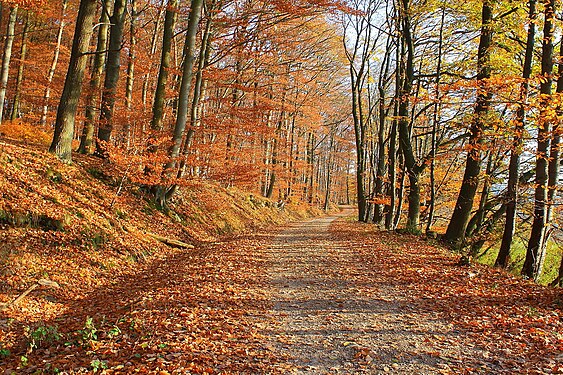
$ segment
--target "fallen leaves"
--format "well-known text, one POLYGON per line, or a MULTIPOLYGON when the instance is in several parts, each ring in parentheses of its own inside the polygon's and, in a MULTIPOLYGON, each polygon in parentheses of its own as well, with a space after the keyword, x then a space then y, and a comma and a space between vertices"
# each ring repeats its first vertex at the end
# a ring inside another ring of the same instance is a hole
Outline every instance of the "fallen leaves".
POLYGON ((456 347, 472 346, 479 351, 479 357, 467 357, 460 352, 460 360, 447 362, 453 373, 562 373, 560 357, 563 352, 563 322, 561 318, 563 303, 563 290, 543 287, 507 274, 502 271, 477 264, 469 268, 456 266, 455 256, 446 250, 432 246, 413 236, 398 236, 392 233, 383 232, 349 223, 339 222, 333 228, 333 236, 341 241, 345 240, 358 249, 359 261, 369 263, 382 280, 392 285, 400 285, 400 293, 407 303, 405 307, 420 313, 427 313, 451 323, 456 336, 450 337, 437 334, 426 336, 425 342, 438 350, 428 353, 440 358, 443 351, 456 347))

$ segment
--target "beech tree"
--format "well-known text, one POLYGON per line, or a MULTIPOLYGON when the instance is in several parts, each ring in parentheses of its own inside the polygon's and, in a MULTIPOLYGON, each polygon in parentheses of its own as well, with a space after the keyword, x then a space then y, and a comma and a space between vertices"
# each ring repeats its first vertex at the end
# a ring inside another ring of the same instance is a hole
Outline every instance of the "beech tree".
MULTIPOLYGON (((532 228, 526 254, 526 258, 522 270, 522 274, 528 277, 537 280, 541 273, 545 256, 547 222, 549 218, 548 212, 549 168, 549 155, 551 140, 552 118, 545 112, 540 115, 538 125, 535 177, 534 210, 532 228)), ((542 49, 541 72, 543 76, 540 89, 542 108, 548 109, 552 92, 553 48, 555 5, 555 0, 549 0, 544 3, 544 23, 542 49)))
POLYGON ((109 16, 111 9, 111 0, 104 0, 100 14, 99 25, 97 32, 96 52, 91 70, 89 85, 89 90, 86 99, 86 117, 83 128, 79 148, 80 153, 88 154, 93 152, 94 138, 96 119, 96 114, 100 111, 96 110, 99 106, 99 93, 102 80, 106 57, 107 41, 109 26, 109 16))
MULTIPOLYGON (((169 153, 170 161, 165 168, 165 173, 170 176, 176 165, 176 160, 180 154, 181 146, 188 118, 189 104, 189 99, 195 58, 196 38, 203 4, 203 0, 191 0, 190 13, 183 54, 184 62, 179 93, 178 105, 175 125, 173 133, 172 144, 169 153)), ((161 207, 166 207, 166 201, 174 191, 172 187, 161 187, 157 192, 156 198, 158 203, 161 207)))
POLYGON ((506 268, 510 259, 509 256, 513 238, 515 231, 515 226, 518 198, 518 188, 520 172, 520 161, 523 145, 523 133, 525 129, 526 113, 525 106, 528 100, 529 90, 529 81, 532 73, 534 48, 535 43, 536 19, 537 15, 536 8, 536 0, 530 0, 528 4, 528 25, 525 57, 522 75, 523 81, 520 88, 520 103, 517 110, 516 115, 514 134, 510 159, 509 164, 509 172, 506 199, 506 217, 502 240, 498 255, 495 262, 496 266, 506 268))
POLYGON ((466 229, 471 213, 475 196, 477 191, 479 174, 481 170, 481 149, 480 145, 483 141, 483 133, 487 125, 487 115, 489 111, 491 95, 487 80, 491 77, 490 58, 493 31, 492 27, 493 17, 492 3, 488 0, 483 0, 481 20, 481 28, 477 60, 478 64, 477 70, 477 96, 474 117, 471 124, 469 146, 463 179, 454 210, 445 235, 445 239, 456 246, 461 246, 464 239, 466 229))
POLYGON ((14 39, 15 35, 15 26, 18 9, 18 4, 11 6, 9 16, 2 58, 2 65, 0 71, 0 124, 3 117, 8 79, 12 49, 14 39))
POLYGON ((104 86, 102 94, 101 107, 96 149, 97 154, 101 155, 105 155, 104 146, 102 142, 109 143, 113 128, 113 114, 116 101, 117 87, 120 74, 121 64, 121 56, 123 33, 126 11, 126 0, 115 0, 113 7, 113 13, 109 20, 111 24, 110 29, 104 86))
POLYGON ((65 80, 64 88, 60 100, 57 112, 54 135, 49 151, 55 154, 63 161, 70 162, 72 157, 72 143, 77 107, 81 92, 84 73, 86 67, 87 57, 86 53, 89 48, 92 32, 93 22, 96 11, 96 0, 81 0, 77 17, 69 65, 65 80))

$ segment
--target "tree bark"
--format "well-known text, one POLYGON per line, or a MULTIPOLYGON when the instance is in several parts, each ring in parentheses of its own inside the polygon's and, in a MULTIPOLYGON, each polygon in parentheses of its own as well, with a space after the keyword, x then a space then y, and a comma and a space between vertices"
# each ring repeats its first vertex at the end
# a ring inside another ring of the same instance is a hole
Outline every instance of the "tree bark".
POLYGON ((437 145, 437 132, 439 123, 440 103, 440 87, 442 71, 443 33, 446 13, 445 6, 442 9, 439 33, 438 52, 438 58, 436 70, 435 90, 434 91, 435 99, 433 111, 432 126, 431 149, 430 158, 431 156, 430 171, 430 205, 428 211, 428 219, 425 232, 430 233, 433 223, 436 204, 436 194, 435 173, 437 145))
MULTIPOLYGON (((546 226, 548 218, 547 210, 548 188, 549 179, 548 172, 548 162, 550 146, 551 128, 551 119, 546 118, 546 113, 542 109, 538 123, 535 189, 534 216, 530 238, 528 243, 525 261, 521 273, 525 276, 537 280, 540 276, 543 265, 545 246, 546 226)), ((543 108, 548 105, 552 90, 553 48, 554 19, 555 15, 555 0, 546 0, 544 11, 545 15, 542 49, 541 73, 543 77, 540 90, 544 104, 543 108)))
POLYGON ((126 73, 125 98, 125 106, 127 113, 127 120, 124 125, 123 132, 127 149, 129 149, 133 141, 133 137, 135 129, 133 125, 136 121, 131 116, 134 82, 134 77, 136 53, 136 42, 137 12, 136 0, 131 0, 130 21, 129 49, 128 54, 128 61, 126 73))
POLYGON ((57 35, 56 43, 54 52, 53 57, 47 78, 47 82, 44 95, 42 112, 40 120, 40 125, 45 125, 47 120, 47 116, 49 107, 49 103, 51 92, 51 84, 53 80, 56 70, 60 53, 64 28, 66 26, 65 19, 65 13, 67 6, 68 0, 63 0, 61 12, 61 19, 58 30, 57 35))
MULTIPOLYGON (((198 26, 201 15, 203 0, 192 0, 184 48, 184 63, 181 80, 176 121, 173 134, 172 143, 169 153, 170 160, 165 167, 165 174, 170 176, 174 169, 180 152, 188 118, 189 106, 189 99, 193 73, 198 26)), ((156 196, 159 206, 166 207, 166 200, 170 198, 168 189, 160 189, 156 196)))
POLYGON ((407 174, 409 179, 408 210, 406 229, 413 233, 419 231, 420 217, 420 175, 424 169, 425 164, 420 164, 416 158, 411 140, 411 134, 410 125, 411 117, 409 116, 410 96, 413 87, 414 77, 414 43, 412 37, 409 4, 409 0, 402 0, 402 7, 400 16, 401 28, 401 60, 405 67, 400 71, 403 75, 398 112, 399 117, 398 124, 398 130, 400 146, 404 159, 407 174))
POLYGON ((397 196, 396 186, 397 182, 397 144, 398 110, 400 97, 400 93, 402 85, 402 65, 400 62, 401 57, 400 46, 398 43, 395 53, 396 53, 395 91, 393 115, 393 119, 390 130, 388 152, 388 169, 389 187, 388 189, 389 203, 386 208, 385 223, 385 228, 388 230, 395 230, 395 224, 397 196))
POLYGON ((361 98, 356 86, 360 84, 355 82, 359 77, 354 78, 353 66, 350 67, 350 72, 352 80, 352 106, 354 127, 356 147, 356 183, 358 212, 358 221, 366 221, 366 210, 367 206, 364 182, 365 164, 365 141, 362 117, 359 109, 361 98))
POLYGON ((99 21, 99 25, 97 39, 96 50, 90 78, 89 91, 86 100, 86 119, 84 125, 79 148, 79 152, 83 154, 91 154, 93 151, 96 116, 98 109, 99 93, 104 69, 106 54, 108 30, 109 30, 109 14, 111 7, 111 0, 104 0, 99 21))
MULTIPOLYGON (((381 199, 385 197, 385 172, 386 163, 385 140, 387 116, 389 110, 386 105, 386 87, 388 80, 388 75, 390 67, 391 57, 391 38, 389 37, 387 42, 387 46, 385 55, 379 75, 378 90, 379 94, 378 113, 379 116, 377 138, 377 162, 375 188, 375 197, 381 199)), ((384 218, 385 206, 380 202, 375 205, 374 222, 380 226, 384 218)))
MULTIPOLYGON (((198 58, 198 64, 194 82, 193 96, 189 114, 189 129, 184 144, 184 149, 182 150, 182 154, 186 155, 191 147, 195 134, 195 130, 198 125, 203 110, 200 104, 201 98, 205 96, 206 82, 203 76, 203 72, 209 61, 211 46, 211 30, 213 22, 213 14, 214 1, 206 9, 207 17, 207 21, 202 38, 200 52, 198 58)), ((177 177, 182 178, 185 172, 186 166, 184 158, 181 162, 177 177)))
POLYGON ((109 44, 106 68, 106 74, 104 82, 104 89, 102 93, 100 120, 96 145, 96 153, 104 157, 106 153, 104 144, 110 141, 113 129, 113 113, 116 101, 117 87, 119 79, 121 63, 121 54, 125 16, 126 0, 115 0, 114 5, 113 13, 110 19, 111 26, 110 29, 109 44))
POLYGON ((536 6, 536 0, 529 0, 528 25, 526 48, 522 76, 524 80, 520 88, 520 101, 522 104, 518 107, 516 115, 516 121, 509 165, 509 172, 506 197, 506 217, 502 240, 498 255, 495 261, 495 266, 503 268, 507 267, 510 261, 510 252, 515 229, 518 194, 518 187, 520 163, 520 159, 522 152, 523 142, 522 135, 524 131, 526 119, 525 114, 525 105, 528 100, 529 85, 529 81, 532 71, 533 56, 535 40, 535 21, 537 17, 536 6))
POLYGON ((130 43, 129 47, 127 73, 126 88, 125 95, 126 109, 130 112, 132 105, 132 99, 134 80, 134 76, 136 53, 136 35, 137 17, 138 17, 136 4, 136 0, 131 0, 130 28, 130 43))
POLYGON ((3 114, 5 98, 8 82, 9 70, 13 43, 15 35, 15 26, 17 15, 18 5, 12 6, 10 11, 6 34, 3 56, 2 60, 2 64, 0 72, 0 124, 3 119, 3 114))
POLYGON ((174 33, 174 28, 176 23, 178 7, 178 0, 169 0, 166 11, 164 25, 160 67, 158 76, 153 105, 151 125, 151 129, 157 131, 162 130, 162 125, 164 114, 164 106, 170 66, 172 41, 174 33))
POLYGON ((477 189, 481 165, 481 148, 483 133, 486 126, 486 116, 489 111, 491 94, 487 86, 491 73, 489 65, 493 31, 491 25, 493 18, 490 0, 484 0, 482 8, 482 22, 478 52, 477 95, 474 117, 470 131, 469 147, 463 180, 452 216, 444 238, 452 245, 456 247, 462 246, 465 232, 471 213, 477 189))
POLYGON ((62 94, 57 112, 54 135, 49 151, 55 154, 62 160, 67 162, 71 162, 72 142, 76 112, 81 92, 83 79, 87 61, 87 57, 85 54, 88 50, 90 43, 97 2, 96 0, 81 0, 78 13, 72 47, 69 65, 62 94))

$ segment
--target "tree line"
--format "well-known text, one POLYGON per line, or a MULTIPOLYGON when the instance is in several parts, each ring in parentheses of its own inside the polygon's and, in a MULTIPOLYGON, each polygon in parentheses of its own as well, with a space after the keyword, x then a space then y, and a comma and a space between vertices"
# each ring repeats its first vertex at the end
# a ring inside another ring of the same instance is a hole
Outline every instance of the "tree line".
MULTIPOLYGON (((471 256, 479 256, 489 252, 497 252, 494 265, 507 268, 521 263, 521 275, 537 280, 541 278, 546 256, 560 257, 560 199, 558 195, 560 152, 561 93, 563 89, 562 61, 554 50, 563 43, 555 38, 561 28, 556 1, 509 2, 484 0, 464 2, 399 0, 392 2, 373 0, 354 0, 350 3, 358 12, 345 14, 339 19, 343 29, 342 39, 348 62, 357 155, 357 196, 360 220, 380 223, 388 229, 395 229, 399 223, 402 206, 406 204, 405 227, 409 232, 433 232, 433 228, 445 232, 442 238, 450 245, 471 256), (518 247, 525 247, 521 257, 514 250, 518 247)), ((553 285, 561 285, 563 272, 562 262, 553 285)))
POLYGON ((409 233, 443 233, 444 241, 471 257, 492 256, 497 267, 520 267, 521 274, 540 281, 547 259, 557 259, 559 272, 552 285, 563 284, 559 223, 560 208, 558 195, 562 77, 558 35, 561 28, 556 2, 472 0, 462 3, 445 0, 260 1, 256 0, 76 0, 13 1, 1 2, 1 30, 5 30, 0 75, 0 119, 8 126, 19 124, 53 134, 49 150, 67 163, 75 153, 90 154, 109 160, 132 183, 143 184, 164 211, 179 188, 199 180, 213 180, 225 186, 240 186, 281 202, 296 201, 327 207, 332 203, 357 203, 359 221, 374 222, 390 230, 404 226, 409 233))
POLYGON ((196 1, 86 0, 77 2, 64 0, 40 2, 2 2, 2 28, 6 30, 0 96, 5 120, 19 118, 30 126, 36 126, 54 134, 49 150, 65 162, 71 162, 73 153, 91 154, 107 159, 122 170, 128 180, 146 185, 164 210, 179 187, 194 180, 209 179, 227 186, 238 186, 260 191, 265 196, 282 201, 298 200, 325 207, 334 202, 348 202, 354 190, 348 176, 352 168, 348 155, 351 149, 344 110, 345 96, 340 94, 343 82, 338 54, 337 30, 323 15, 338 8, 338 4, 326 2, 200 0, 196 1), (13 49, 17 59, 9 59, 13 49))

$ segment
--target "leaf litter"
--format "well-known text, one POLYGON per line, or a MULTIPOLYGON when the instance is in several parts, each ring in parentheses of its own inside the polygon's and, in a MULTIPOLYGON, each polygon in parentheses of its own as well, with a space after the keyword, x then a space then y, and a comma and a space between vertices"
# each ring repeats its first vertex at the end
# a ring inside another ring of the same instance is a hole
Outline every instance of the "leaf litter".
POLYGON ((0 349, 0 368, 6 373, 95 373, 118 374, 140 373, 173 374, 352 374, 394 373, 399 374, 497 374, 563 374, 563 324, 561 320, 561 290, 543 287, 484 266, 459 267, 455 255, 415 237, 378 231, 372 226, 331 218, 323 218, 287 226, 281 231, 269 229, 200 244, 192 251, 172 250, 116 275, 111 281, 95 284, 88 292, 65 295, 61 290, 44 320, 24 320, 46 307, 33 299, 4 313, 0 321, 4 344, 0 349))

